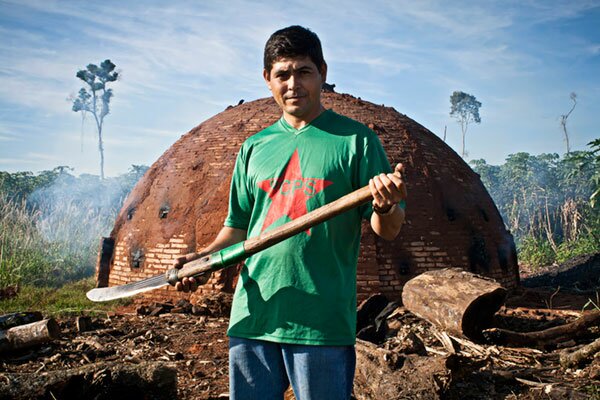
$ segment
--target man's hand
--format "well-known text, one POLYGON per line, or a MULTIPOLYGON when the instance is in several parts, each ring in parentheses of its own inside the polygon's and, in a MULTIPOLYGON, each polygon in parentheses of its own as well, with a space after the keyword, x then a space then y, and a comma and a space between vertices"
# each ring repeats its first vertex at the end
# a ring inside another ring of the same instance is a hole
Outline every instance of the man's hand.
POLYGON ((397 164, 393 173, 384 174, 380 174, 374 177, 369 181, 369 185, 373 198, 373 208, 380 214, 384 214, 390 210, 393 206, 403 200, 407 198, 407 192, 403 177, 404 169, 403 164, 397 164))
MULTIPOLYGON (((180 269, 186 263, 208 255, 242 241, 246 239, 247 233, 245 230, 228 227, 223 227, 219 232, 212 243, 197 253, 191 253, 184 256, 180 257, 173 262, 172 268, 180 269)), ((179 282, 176 283, 175 287, 178 291, 189 292, 193 292, 197 290, 198 286, 206 283, 211 278, 211 273, 206 273, 197 277, 184 278, 179 282)))
MULTIPOLYGON (((195 292, 199 285, 205 284, 210 278, 212 274, 210 273, 206 273, 202 275, 194 277, 187 277, 176 283, 175 287, 177 291, 190 292, 195 292)), ((189 262, 200 258, 206 255, 206 253, 202 252, 200 253, 190 253, 184 256, 180 257, 175 260, 171 266, 172 268, 181 269, 185 264, 189 262)))

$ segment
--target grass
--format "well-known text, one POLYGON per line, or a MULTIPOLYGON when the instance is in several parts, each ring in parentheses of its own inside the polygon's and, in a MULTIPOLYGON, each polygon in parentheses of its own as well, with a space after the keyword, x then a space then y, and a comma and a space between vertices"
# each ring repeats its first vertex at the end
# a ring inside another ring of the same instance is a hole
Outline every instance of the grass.
POLYGON ((10 299, 0 300, 0 314, 4 314, 13 312, 32 311, 39 311, 48 316, 91 315, 102 315, 109 311, 113 310, 117 307, 127 305, 131 303, 131 299, 117 300, 109 302, 97 303, 91 301, 85 296, 86 292, 95 286, 95 282, 93 278, 87 278, 74 282, 68 283, 59 288, 47 287, 23 286, 16 297, 10 299))
POLYGON ((11 285, 60 286, 66 282, 78 280, 92 275, 100 238, 112 225, 116 213, 111 210, 107 213, 92 207, 88 204, 78 204, 74 202, 63 203, 59 208, 46 209, 42 208, 33 208, 24 201, 18 202, 9 199, 7 195, 0 194, 0 288, 11 285))

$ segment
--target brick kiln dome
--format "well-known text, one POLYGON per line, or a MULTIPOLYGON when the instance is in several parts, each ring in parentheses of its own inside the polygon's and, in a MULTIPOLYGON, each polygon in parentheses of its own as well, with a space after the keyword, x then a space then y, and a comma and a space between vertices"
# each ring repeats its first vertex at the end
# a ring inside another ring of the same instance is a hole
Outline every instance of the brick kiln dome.
MULTIPOLYGON (((325 107, 364 123, 379 135, 391 163, 401 162, 405 163, 408 192, 406 224, 396 241, 388 242, 375 236, 365 221, 358 268, 358 299, 379 291, 393 298, 399 298, 403 284, 414 276, 428 270, 446 267, 458 267, 494 278, 506 287, 514 287, 518 282, 518 269, 516 253, 512 236, 505 228, 499 213, 476 173, 447 145, 424 127, 392 108, 373 104, 346 94, 322 93, 322 100, 325 107)), ((212 240, 221 227, 227 212, 230 178, 237 152, 245 139, 276 121, 281 115, 279 108, 270 97, 232 107, 204 122, 183 136, 154 163, 127 198, 109 238, 104 239, 98 265, 98 282, 100 286, 124 284, 164 272, 174 257, 200 249, 212 240)), ((217 273, 203 290, 232 290, 237 272, 235 267, 217 273)), ((166 297, 187 296, 168 288, 148 293, 152 297, 166 297)))

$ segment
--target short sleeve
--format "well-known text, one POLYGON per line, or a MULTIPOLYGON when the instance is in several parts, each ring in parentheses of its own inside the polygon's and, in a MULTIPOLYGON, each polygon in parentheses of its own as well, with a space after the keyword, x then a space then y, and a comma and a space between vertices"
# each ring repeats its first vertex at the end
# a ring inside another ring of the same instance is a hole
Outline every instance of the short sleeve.
POLYGON ((247 230, 249 225, 252 209, 252 194, 249 192, 247 182, 247 164, 245 147, 243 145, 236 160, 230 188, 229 205, 228 214, 223 225, 233 228, 247 230))
MULTIPOLYGON (((362 154, 359 163, 359 186, 362 187, 368 185, 370 179, 376 175, 383 173, 390 173, 392 170, 382 145, 376 134, 369 129, 363 139, 362 154)), ((373 211, 371 202, 369 202, 359 208, 361 216, 365 219, 369 219, 373 211)))

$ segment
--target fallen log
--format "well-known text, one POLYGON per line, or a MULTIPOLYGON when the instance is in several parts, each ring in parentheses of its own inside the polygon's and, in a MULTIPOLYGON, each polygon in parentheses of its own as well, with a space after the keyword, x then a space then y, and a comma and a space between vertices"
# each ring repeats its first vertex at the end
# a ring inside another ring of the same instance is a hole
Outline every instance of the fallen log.
POLYGON ((560 358, 560 363, 563 368, 575 367, 590 359, 594 357, 594 355, 600 351, 600 337, 593 342, 573 352, 567 352, 561 353, 560 358))
POLYGON ((506 290, 494 280, 455 268, 449 268, 440 270, 426 272, 408 281, 403 288, 402 299, 405 309, 452 334, 469 338, 473 340, 480 340, 482 330, 492 326, 494 315, 503 303, 506 296, 506 290))
POLYGON ((45 343, 59 337, 60 333, 60 329, 57 323, 54 319, 46 319, 44 320, 35 322, 28 324, 17 326, 4 331, 0 331, 0 353, 10 351, 26 348, 45 343))
POLYGON ((16 326, 27 324, 38 321, 42 320, 44 318, 40 312, 17 312, 0 316, 0 331, 6 330, 16 326))
POLYGON ((580 318, 570 323, 555 327, 549 328, 544 330, 531 332, 516 332, 508 330, 496 328, 488 329, 483 331, 483 335, 487 343, 500 345, 520 347, 521 346, 544 347, 548 345, 555 345, 563 341, 571 340, 583 337, 589 334, 587 330, 590 327, 600 325, 600 310, 593 311, 584 313, 580 318))

